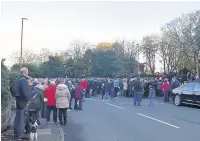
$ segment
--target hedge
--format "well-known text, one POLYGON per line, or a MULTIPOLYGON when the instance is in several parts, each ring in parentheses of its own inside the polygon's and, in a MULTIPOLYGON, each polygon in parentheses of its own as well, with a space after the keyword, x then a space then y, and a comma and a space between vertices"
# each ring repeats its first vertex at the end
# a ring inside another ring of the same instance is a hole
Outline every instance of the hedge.
POLYGON ((7 68, 4 64, 4 60, 1 60, 1 112, 2 110, 1 117, 1 128, 3 132, 10 124, 11 118, 11 109, 12 101, 12 97, 10 93, 10 83, 9 72, 7 68))

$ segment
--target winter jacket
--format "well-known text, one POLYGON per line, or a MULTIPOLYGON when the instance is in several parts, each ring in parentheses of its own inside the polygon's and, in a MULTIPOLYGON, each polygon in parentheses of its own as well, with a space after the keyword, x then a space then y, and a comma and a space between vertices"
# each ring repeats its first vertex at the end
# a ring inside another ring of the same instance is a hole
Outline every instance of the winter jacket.
POLYGON ((104 88, 105 92, 109 92, 110 94, 111 90, 111 83, 107 82, 104 84, 104 88))
POLYGON ((136 80, 134 84, 134 91, 137 92, 142 92, 143 91, 143 87, 141 82, 139 81, 141 80, 136 80))
POLYGON ((169 91, 171 86, 169 82, 164 82, 162 85, 162 91, 165 93, 169 91))
POLYGON ((21 96, 17 96, 16 99, 16 108, 20 109, 24 109, 27 105, 27 102, 30 101, 30 91, 27 79, 27 77, 22 75, 23 76, 20 76, 16 79, 18 79, 16 83, 19 83, 16 85, 20 86, 18 88, 18 92, 20 95, 21 96))
POLYGON ((81 85, 84 90, 86 90, 88 86, 88 83, 84 80, 80 82, 81 85))
POLYGON ((29 106, 29 111, 39 111, 44 100, 43 91, 43 86, 41 84, 37 84, 39 85, 36 85, 34 89, 34 93, 31 97, 30 103, 29 106))
POLYGON ((75 98, 78 99, 82 99, 82 86, 81 85, 77 85, 75 89, 75 98))
POLYGON ((149 91, 148 99, 149 98, 155 98, 156 97, 156 93, 154 88, 150 88, 149 91))
POLYGON ((174 89, 180 86, 180 84, 178 80, 172 81, 172 85, 171 83, 172 87, 171 85, 172 89, 174 89))
POLYGON ((44 93, 44 97, 47 98, 47 105, 50 106, 56 106, 55 94, 56 90, 56 85, 54 84, 50 84, 48 88, 45 89, 44 93))
POLYGON ((163 82, 159 81, 157 83, 157 88, 158 90, 162 90, 162 83, 163 82))
POLYGON ((128 90, 128 86, 127 82, 123 82, 123 90, 128 90))
POLYGON ((71 96, 68 88, 65 84, 59 84, 56 89, 56 108, 68 108, 69 106, 69 101, 71 96))
POLYGON ((157 87, 157 82, 155 80, 151 81, 152 88, 153 87, 156 91, 157 87))
POLYGON ((114 80, 114 87, 119 87, 119 81, 118 80, 114 80))
POLYGON ((96 90, 97 88, 97 83, 98 82, 94 81, 92 83, 92 90, 96 90))
POLYGON ((123 83, 120 79, 119 84, 119 86, 122 91, 123 89, 123 83))
POLYGON ((17 97, 23 101, 28 102, 26 101, 30 101, 30 97, 31 93, 30 95, 30 90, 27 79, 26 77, 22 75, 22 76, 19 77, 16 83, 18 83, 19 87, 19 90, 18 91, 20 95, 21 96, 17 97))

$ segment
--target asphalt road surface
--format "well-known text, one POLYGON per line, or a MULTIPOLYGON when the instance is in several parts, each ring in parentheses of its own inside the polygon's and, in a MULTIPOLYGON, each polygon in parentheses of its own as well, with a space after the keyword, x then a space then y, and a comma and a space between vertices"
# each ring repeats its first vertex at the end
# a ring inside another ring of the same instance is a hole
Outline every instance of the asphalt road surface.
POLYGON ((148 100, 146 99, 142 101, 142 107, 133 107, 133 99, 127 98, 115 98, 112 102, 108 102, 102 101, 100 96, 96 97, 92 97, 86 100, 83 104, 83 111, 73 111, 68 112, 68 123, 66 127, 63 127, 65 135, 65 141, 200 141, 200 108, 182 107, 178 107, 172 104, 168 103, 164 103, 160 100, 156 100, 153 107, 148 107, 148 100))

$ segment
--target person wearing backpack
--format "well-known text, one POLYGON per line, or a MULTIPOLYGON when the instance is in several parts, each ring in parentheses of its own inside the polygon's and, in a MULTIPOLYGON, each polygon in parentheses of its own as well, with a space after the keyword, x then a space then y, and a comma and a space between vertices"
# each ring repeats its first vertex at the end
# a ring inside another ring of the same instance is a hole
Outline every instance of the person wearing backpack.
POLYGON ((14 96, 16 100, 16 114, 14 122, 14 137, 20 139, 25 140, 29 140, 29 136, 25 135, 25 131, 24 133, 25 127, 25 109, 27 106, 30 100, 30 92, 28 83, 27 79, 29 78, 28 73, 28 69, 26 68, 22 68, 20 71, 20 75, 16 80, 12 82, 11 87, 11 92, 12 96, 14 96))
POLYGON ((43 93, 43 85, 39 84, 38 84, 34 87, 34 91, 31 95, 31 99, 29 104, 27 108, 28 120, 26 122, 25 131, 26 129, 26 134, 29 134, 31 129, 30 122, 31 124, 33 119, 37 120, 38 125, 40 125, 39 116, 39 112, 41 108, 41 106, 44 100, 43 93))
POLYGON ((30 100, 29 109, 29 113, 30 117, 35 117, 33 118, 37 119, 37 122, 40 126, 39 116, 39 112, 41 108, 41 106, 44 100, 43 91, 43 85, 41 84, 37 84, 34 88, 34 93, 31 97, 32 99, 30 100))

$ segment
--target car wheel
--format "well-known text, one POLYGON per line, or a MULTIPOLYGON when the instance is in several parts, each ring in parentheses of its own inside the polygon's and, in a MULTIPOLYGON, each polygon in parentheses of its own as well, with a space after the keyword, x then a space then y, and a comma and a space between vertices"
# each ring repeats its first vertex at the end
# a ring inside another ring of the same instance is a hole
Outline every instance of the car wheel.
POLYGON ((181 99, 180 95, 176 94, 178 95, 175 95, 174 102, 176 106, 180 106, 181 104, 181 99))

